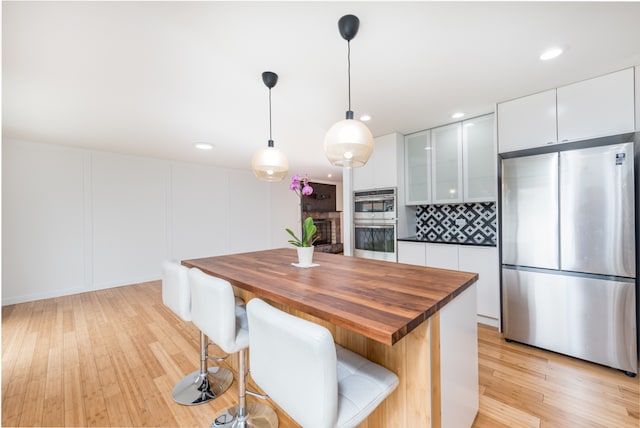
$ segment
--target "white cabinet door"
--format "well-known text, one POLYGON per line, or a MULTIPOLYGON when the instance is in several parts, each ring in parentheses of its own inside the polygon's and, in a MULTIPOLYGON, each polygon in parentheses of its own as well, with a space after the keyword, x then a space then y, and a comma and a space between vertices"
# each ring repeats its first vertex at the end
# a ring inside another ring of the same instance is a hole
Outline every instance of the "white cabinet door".
POLYGON ((633 68, 624 70, 562 87, 557 89, 558 141, 564 142, 617 134, 633 131, 635 127, 634 120, 634 73, 633 68))
POLYGON ((354 190, 365 190, 379 188, 397 187, 398 183, 397 150, 397 138, 399 134, 395 133, 379 137, 374 139, 374 150, 370 158, 365 166, 353 169, 353 186, 354 190))
POLYGON ((557 142, 556 121, 556 90, 554 89, 498 104, 498 147, 500 153, 536 147, 557 142))
POLYGON ((426 266, 426 262, 425 243, 417 242, 399 241, 397 246, 398 252, 398 263, 402 263, 415 265, 422 266, 426 266))
POLYGON ((375 168, 374 164, 376 163, 377 151, 374 142, 374 150, 366 164, 364 166, 352 169, 353 190, 355 191, 362 190, 366 190, 374 188, 374 180, 375 168))
POLYGON ((458 245, 452 244, 445 244, 425 243, 426 257, 426 266, 444 269, 458 270, 458 245))
POLYGON ((635 108, 636 112, 636 121, 635 126, 637 131, 640 131, 640 65, 635 67, 635 82, 636 86, 635 90, 636 100, 636 104, 635 108))
POLYGON ((405 205, 425 205, 431 203, 431 153, 430 132, 429 130, 405 136, 405 186, 406 192, 405 205))
POLYGON ((398 167, 397 163, 398 139, 399 134, 394 133, 375 138, 375 149, 376 153, 375 168, 373 180, 374 188, 398 187, 398 167))
POLYGON ((465 202, 474 202, 495 201, 497 189, 497 172, 494 118, 494 113, 467 120, 462 122, 463 164, 463 189, 465 202))
POLYGON ((460 122, 449 125, 432 129, 431 134, 432 157, 433 203, 451 203, 462 202, 462 194, 461 190, 462 180, 462 127, 460 122))
POLYGON ((477 313, 482 316, 498 320, 500 315, 499 263, 497 247, 459 246, 459 271, 474 272, 480 274, 477 283, 478 296, 477 303, 477 313))

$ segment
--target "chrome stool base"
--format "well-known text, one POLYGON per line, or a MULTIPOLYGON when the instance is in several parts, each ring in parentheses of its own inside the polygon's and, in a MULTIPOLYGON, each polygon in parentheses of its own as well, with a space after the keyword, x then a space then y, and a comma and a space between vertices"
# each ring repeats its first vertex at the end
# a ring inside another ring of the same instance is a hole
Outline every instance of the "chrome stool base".
POLYGON ((203 376, 199 370, 189 374, 174 387, 172 394, 173 400, 177 403, 184 405, 199 405, 215 399, 227 390, 233 382, 233 374, 229 369, 222 367, 216 366, 208 368, 207 375, 203 376))
POLYGON ((215 420, 211 423, 210 428, 278 428, 278 419, 274 410, 269 406, 262 403, 248 402, 246 406, 246 410, 248 414, 243 421, 238 418, 238 406, 230 407, 221 414, 217 416, 215 420))

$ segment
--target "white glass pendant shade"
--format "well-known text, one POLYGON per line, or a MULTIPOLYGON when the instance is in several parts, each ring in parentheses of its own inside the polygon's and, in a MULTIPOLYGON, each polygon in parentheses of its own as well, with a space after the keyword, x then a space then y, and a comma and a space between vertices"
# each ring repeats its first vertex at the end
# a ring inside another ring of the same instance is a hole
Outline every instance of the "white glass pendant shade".
POLYGON ((287 174, 289 166, 287 159, 283 153, 274 147, 267 147, 255 153, 252 159, 252 170, 257 178, 264 181, 281 181, 287 174))
POLYGON ((336 123, 330 128, 325 137, 324 144, 324 152, 330 162, 335 166, 352 167, 360 167, 365 165, 373 151, 374 145, 373 137, 369 129, 361 122, 354 119, 346 119, 336 123))

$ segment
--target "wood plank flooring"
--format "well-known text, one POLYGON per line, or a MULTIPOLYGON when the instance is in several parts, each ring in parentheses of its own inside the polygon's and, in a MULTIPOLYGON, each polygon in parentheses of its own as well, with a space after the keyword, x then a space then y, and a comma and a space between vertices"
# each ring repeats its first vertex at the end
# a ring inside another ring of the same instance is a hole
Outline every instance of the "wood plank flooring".
MULTIPOLYGON (((162 304, 160 282, 151 282, 135 285, 2 307, 2 427, 17 426, 207 427, 217 414, 235 402, 236 384, 221 397, 204 405, 188 407, 175 404, 170 397, 175 382, 198 367, 199 332, 192 324, 183 322, 162 304)), ((504 342, 495 329, 479 325, 480 411, 473 426, 477 428, 524 427, 579 427, 636 428, 640 426, 640 383, 638 378, 628 378, 619 371, 522 345, 504 342)), ((278 411, 281 427, 297 427, 286 415, 278 411)))

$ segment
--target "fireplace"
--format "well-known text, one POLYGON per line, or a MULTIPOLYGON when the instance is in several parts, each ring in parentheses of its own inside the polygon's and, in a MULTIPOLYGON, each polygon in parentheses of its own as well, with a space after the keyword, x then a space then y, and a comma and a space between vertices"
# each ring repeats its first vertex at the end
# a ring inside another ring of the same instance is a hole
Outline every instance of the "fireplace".
POLYGON ((340 219, 341 213, 336 210, 336 186, 331 184, 319 183, 309 183, 314 190, 312 194, 307 196, 302 196, 302 219, 312 217, 316 226, 318 238, 315 243, 316 251, 335 253, 343 253, 341 223, 340 219))
POLYGON ((331 220, 327 219, 314 219, 314 224, 317 229, 316 236, 317 238, 314 245, 316 246, 330 244, 332 243, 332 224, 331 220))
POLYGON ((343 253, 343 245, 341 241, 341 223, 340 219, 341 213, 336 211, 330 212, 304 211, 303 218, 312 217, 317 228, 317 233, 318 239, 314 245, 317 251, 332 253, 343 253))

